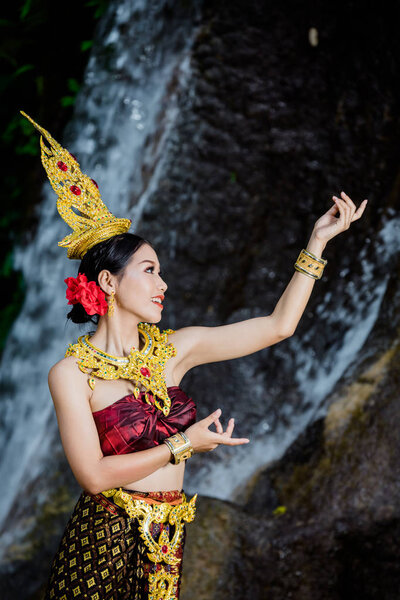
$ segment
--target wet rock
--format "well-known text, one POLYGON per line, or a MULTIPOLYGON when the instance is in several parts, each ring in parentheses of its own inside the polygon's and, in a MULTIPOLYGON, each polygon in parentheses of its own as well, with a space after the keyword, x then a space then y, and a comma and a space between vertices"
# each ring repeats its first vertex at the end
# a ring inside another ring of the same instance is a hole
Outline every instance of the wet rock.
POLYGON ((400 285, 394 279, 388 289, 376 327, 368 340, 368 347, 377 351, 358 365, 354 380, 344 383, 327 401, 329 405, 326 416, 313 422, 288 449, 283 456, 252 478, 242 493, 242 505, 199 498, 200 518, 192 524, 186 562, 184 600, 197 590, 196 598, 251 598, 274 600, 293 597, 297 600, 398 599, 400 586, 400 447, 397 440, 400 427, 399 376, 400 369, 399 310, 386 331, 384 324, 400 299, 400 285), (206 555, 213 570, 211 576, 198 581, 196 571, 208 572, 206 555), (222 515, 230 527, 221 528, 222 515))

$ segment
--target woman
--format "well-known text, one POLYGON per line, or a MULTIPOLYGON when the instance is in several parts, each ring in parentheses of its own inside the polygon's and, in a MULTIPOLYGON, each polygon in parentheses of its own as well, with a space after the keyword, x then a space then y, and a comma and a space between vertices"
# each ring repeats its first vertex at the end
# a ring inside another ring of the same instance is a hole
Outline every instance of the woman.
POLYGON ((160 320, 168 284, 162 278, 157 254, 149 241, 127 232, 131 221, 114 218, 101 201, 96 182, 81 173, 76 159, 60 146, 47 132, 24 114, 44 136, 49 146, 42 141, 42 161, 58 198, 58 211, 74 232, 58 244, 68 248, 68 257, 81 259, 77 278, 67 278, 67 298, 73 306, 68 316, 75 323, 93 322, 98 326, 91 336, 82 336, 49 371, 49 385, 57 416, 62 443, 72 471, 83 490, 68 524, 53 562, 46 597, 66 600, 71 598, 106 599, 167 600, 179 598, 186 523, 194 519, 196 495, 188 503, 182 488, 186 460, 193 454, 213 450, 219 445, 239 445, 248 443, 248 438, 233 438, 234 421, 230 418, 225 431, 220 421, 220 408, 196 423, 196 405, 179 386, 184 374, 197 365, 241 357, 275 344, 293 334, 308 302, 315 280, 321 277, 326 261, 321 256, 327 242, 363 215, 367 199, 357 208, 345 193, 333 198, 335 204, 316 222, 306 249, 301 251, 295 265, 296 271, 271 315, 217 327, 195 326, 161 332, 156 325, 160 320))

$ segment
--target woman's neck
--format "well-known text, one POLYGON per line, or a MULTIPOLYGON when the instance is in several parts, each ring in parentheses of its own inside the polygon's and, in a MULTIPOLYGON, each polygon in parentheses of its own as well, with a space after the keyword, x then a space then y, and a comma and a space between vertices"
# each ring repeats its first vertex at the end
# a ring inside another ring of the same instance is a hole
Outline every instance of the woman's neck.
POLYGON ((132 347, 141 350, 143 346, 143 340, 139 338, 138 322, 131 322, 129 327, 119 322, 116 316, 106 319, 101 317, 95 333, 90 340, 93 345, 107 353, 116 356, 129 356, 132 347))

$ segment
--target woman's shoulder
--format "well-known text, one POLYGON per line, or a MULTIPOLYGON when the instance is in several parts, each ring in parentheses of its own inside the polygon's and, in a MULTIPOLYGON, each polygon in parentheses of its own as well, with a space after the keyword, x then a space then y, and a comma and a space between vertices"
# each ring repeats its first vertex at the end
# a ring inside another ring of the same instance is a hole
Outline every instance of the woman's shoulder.
POLYGON ((48 374, 48 381, 50 390, 57 389, 67 386, 69 388, 71 384, 82 389, 86 389, 87 385, 87 375, 80 370, 75 356, 68 356, 61 359, 53 365, 51 367, 48 374))
POLYGON ((80 371, 77 364, 76 357, 72 356, 67 356, 61 359, 50 367, 49 373, 61 375, 61 374, 66 373, 71 374, 71 372, 75 372, 80 373, 80 371))

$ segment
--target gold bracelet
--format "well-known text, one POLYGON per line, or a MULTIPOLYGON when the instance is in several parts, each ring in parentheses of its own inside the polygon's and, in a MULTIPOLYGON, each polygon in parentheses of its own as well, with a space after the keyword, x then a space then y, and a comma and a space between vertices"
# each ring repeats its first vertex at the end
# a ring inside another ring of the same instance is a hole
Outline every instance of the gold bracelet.
POLYGON ((191 457, 194 452, 191 443, 189 439, 184 432, 179 432, 163 440, 170 450, 172 455, 171 458, 171 462, 174 464, 178 464, 183 461, 191 457))
POLYGON ((295 263, 294 264, 294 268, 298 271, 305 274, 314 279, 321 279, 324 269, 324 268, 328 261, 325 259, 316 256, 308 250, 302 249, 295 263))

